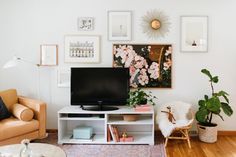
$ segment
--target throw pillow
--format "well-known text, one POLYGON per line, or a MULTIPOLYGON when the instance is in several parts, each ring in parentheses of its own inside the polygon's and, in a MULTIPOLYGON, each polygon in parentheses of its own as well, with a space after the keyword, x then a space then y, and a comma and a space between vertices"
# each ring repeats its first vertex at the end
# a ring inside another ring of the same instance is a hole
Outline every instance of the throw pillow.
POLYGON ((29 108, 23 105, 19 104, 15 104, 11 106, 11 111, 14 116, 20 120, 24 121, 28 121, 32 120, 34 115, 33 111, 29 108))
POLYGON ((2 120, 10 117, 11 115, 11 114, 8 110, 6 106, 1 97, 0 98, 0 120, 2 120))

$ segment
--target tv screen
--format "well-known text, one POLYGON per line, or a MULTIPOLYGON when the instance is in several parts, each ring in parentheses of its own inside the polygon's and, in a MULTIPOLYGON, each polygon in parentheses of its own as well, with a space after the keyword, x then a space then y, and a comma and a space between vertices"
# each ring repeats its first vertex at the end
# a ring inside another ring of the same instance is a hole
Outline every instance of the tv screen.
POLYGON ((127 101, 129 90, 129 69, 127 68, 71 68, 71 105, 99 105, 97 104, 106 105, 125 105, 127 101))

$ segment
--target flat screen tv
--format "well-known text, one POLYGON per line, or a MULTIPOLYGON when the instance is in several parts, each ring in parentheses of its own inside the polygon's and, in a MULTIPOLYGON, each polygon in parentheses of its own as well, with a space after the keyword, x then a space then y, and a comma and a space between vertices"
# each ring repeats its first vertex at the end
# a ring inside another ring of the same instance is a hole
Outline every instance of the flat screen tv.
POLYGON ((71 68, 71 105, 80 105, 82 109, 87 110, 101 110, 106 111, 118 109, 118 108, 112 106, 121 105, 125 105, 129 96, 129 68, 109 68, 103 67, 101 68, 71 68))

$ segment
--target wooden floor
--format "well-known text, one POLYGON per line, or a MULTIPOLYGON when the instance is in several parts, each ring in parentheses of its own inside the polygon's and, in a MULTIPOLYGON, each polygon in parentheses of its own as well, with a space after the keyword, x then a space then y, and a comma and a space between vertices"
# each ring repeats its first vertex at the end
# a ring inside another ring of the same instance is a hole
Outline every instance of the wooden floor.
POLYGON ((197 137, 192 137, 191 139, 191 143, 192 147, 193 148, 189 149, 186 141, 176 140, 169 140, 168 144, 166 148, 167 156, 170 157, 236 157, 236 136, 218 136, 218 141, 215 143, 214 144, 210 144, 199 141, 197 137))

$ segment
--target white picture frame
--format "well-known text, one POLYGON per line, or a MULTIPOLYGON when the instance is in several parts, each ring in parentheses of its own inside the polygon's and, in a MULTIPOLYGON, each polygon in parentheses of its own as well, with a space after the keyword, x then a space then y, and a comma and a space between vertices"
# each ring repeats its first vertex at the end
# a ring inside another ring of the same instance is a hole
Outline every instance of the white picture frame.
POLYGON ((81 31, 90 31, 94 30, 94 17, 78 17, 78 30, 81 31))
POLYGON ((62 69, 58 69, 57 74, 57 84, 59 88, 69 88, 70 86, 70 73, 71 75, 69 67, 68 69, 64 68, 60 68, 62 69))
POLYGON ((44 45, 40 45, 40 65, 43 66, 54 66, 58 65, 58 45, 54 44, 42 44, 44 45))
POLYGON ((181 45, 180 45, 182 53, 183 52, 207 52, 208 50, 208 17, 206 16, 181 16, 181 45))
POLYGON ((108 40, 124 41, 128 41, 131 40, 132 36, 132 12, 130 11, 108 11, 108 40))
POLYGON ((65 62, 68 63, 99 63, 100 59, 100 36, 78 35, 66 35, 65 38, 65 62))

